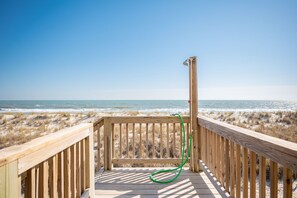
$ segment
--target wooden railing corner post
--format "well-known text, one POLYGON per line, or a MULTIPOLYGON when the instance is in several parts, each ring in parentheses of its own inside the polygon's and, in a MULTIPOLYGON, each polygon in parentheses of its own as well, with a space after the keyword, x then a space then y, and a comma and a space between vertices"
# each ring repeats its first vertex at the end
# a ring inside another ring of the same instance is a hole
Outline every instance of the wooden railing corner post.
POLYGON ((18 165, 17 161, 14 161, 10 163, 0 167, 0 197, 12 198, 21 196, 21 177, 18 176, 18 165))
POLYGON ((107 170, 112 170, 112 146, 111 139, 112 141, 111 136, 112 126, 111 121, 109 117, 105 117, 104 120, 104 169, 107 170))
POLYGON ((89 130, 89 135, 86 140, 86 146, 87 152, 86 150, 87 174, 86 188, 89 188, 89 196, 92 198, 95 196, 95 188, 94 179, 95 181, 94 174, 94 136, 94 127, 91 127, 89 130))

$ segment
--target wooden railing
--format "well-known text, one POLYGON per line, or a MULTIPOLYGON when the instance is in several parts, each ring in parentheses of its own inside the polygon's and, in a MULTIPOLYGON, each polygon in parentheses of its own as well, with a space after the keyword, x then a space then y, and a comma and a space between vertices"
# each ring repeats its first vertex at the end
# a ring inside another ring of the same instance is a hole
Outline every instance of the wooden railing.
POLYGON ((0 197, 7 198, 11 197, 13 198, 22 196, 31 198, 38 197, 93 197, 94 193, 94 173, 93 140, 93 124, 80 124, 80 125, 62 130, 58 132, 42 137, 36 139, 22 145, 10 147, 0 151, 0 197))
POLYGON ((201 140, 201 152, 202 164, 206 165, 213 175, 232 197, 265 197, 266 195, 266 190, 271 192, 267 196, 276 197, 282 193, 284 198, 292 197, 292 174, 297 171, 297 144, 245 129, 203 117, 198 117, 198 125, 200 126, 201 140), (280 192, 278 188, 280 175, 282 175, 283 192, 280 192), (266 189, 266 181, 269 183, 270 189, 266 189))
MULTIPOLYGON (((174 116, 146 117, 132 117, 107 117, 101 118, 93 124, 83 124, 60 131, 34 140, 25 144, 4 149, 0 151, 0 197, 18 197, 22 194, 26 197, 86 197, 94 195, 94 160, 97 171, 104 165, 105 170, 111 170, 113 165, 128 165, 145 166, 151 164, 157 165, 172 164, 179 164, 181 156, 181 141, 182 136, 179 118, 174 116)), ((267 191, 270 197, 276 197, 282 193, 284 197, 292 197, 292 180, 297 171, 297 144, 217 121, 198 116, 198 129, 200 136, 199 146, 200 159, 190 159, 198 161, 210 171, 212 175, 232 197, 265 197, 267 191), (283 185, 282 192, 277 188, 283 185), (267 190, 266 184, 270 184, 267 190), (282 179, 282 184, 278 181, 282 179)), ((190 117, 184 117, 187 145, 189 145, 190 125, 190 117)))
MULTIPOLYGON (((127 164, 131 165, 136 164, 141 166, 151 164, 175 164, 180 163, 182 142, 181 140, 182 136, 182 130, 180 126, 180 121, 178 117, 171 116, 149 117, 136 117, 131 116, 127 117, 105 117, 100 119, 94 123, 96 156, 95 164, 98 170, 104 164, 105 169, 109 171, 112 167, 112 164, 118 165, 127 164)), ((189 121, 189 117, 184 117, 187 143, 189 145, 189 132, 190 126, 189 121)))
MULTIPOLYGON (((232 197, 265 197, 267 192, 270 192, 267 196, 276 197, 281 193, 286 197, 292 197, 292 179, 297 170, 297 144, 238 127, 211 119, 199 116, 198 119, 198 125, 201 139, 199 147, 200 159, 192 159, 198 160, 209 169, 212 175, 232 197), (279 192, 278 185, 283 185, 282 192, 279 192), (266 184, 270 186, 266 190, 266 184), (283 182, 279 184, 281 178, 283 182)), ((112 165, 135 165, 142 166, 150 164, 176 164, 180 163, 181 151, 181 131, 179 119, 176 117, 104 117, 94 123, 96 156, 97 170, 103 165, 106 171, 112 169, 112 165)), ((190 122, 189 117, 184 117, 186 132, 187 145, 189 144, 190 122)))

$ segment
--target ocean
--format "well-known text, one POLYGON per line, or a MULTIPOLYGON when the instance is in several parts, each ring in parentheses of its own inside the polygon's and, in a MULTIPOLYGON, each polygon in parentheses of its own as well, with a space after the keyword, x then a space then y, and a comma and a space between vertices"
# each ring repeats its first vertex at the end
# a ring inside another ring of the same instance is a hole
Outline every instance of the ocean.
MULTIPOLYGON (((189 111, 188 105, 189 107, 188 101, 184 100, 0 100, 0 113, 9 112, 21 112, 25 113, 36 112, 87 112, 91 111, 100 112, 114 112, 137 111, 141 113, 151 113, 155 112, 166 113, 181 113, 189 111)), ((261 111, 265 112, 278 111, 297 111, 297 102, 289 101, 254 100, 199 100, 199 112, 222 111, 244 111, 248 112, 253 111, 261 111)))

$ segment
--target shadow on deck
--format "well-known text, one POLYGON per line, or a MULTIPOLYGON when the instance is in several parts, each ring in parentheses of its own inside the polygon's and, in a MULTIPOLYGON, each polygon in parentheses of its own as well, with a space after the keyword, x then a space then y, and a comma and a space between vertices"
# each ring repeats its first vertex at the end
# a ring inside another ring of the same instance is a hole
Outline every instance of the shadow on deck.
MULTIPOLYGON (((102 173, 97 175, 95 179, 95 193, 96 197, 114 197, 118 198, 137 197, 164 197, 162 198, 171 197, 221 197, 225 195, 221 193, 217 190, 219 190, 215 183, 209 179, 205 172, 195 173, 191 172, 188 168, 184 168, 184 169, 180 177, 175 181, 169 184, 158 184, 151 182, 148 176, 153 172, 163 168, 115 168, 111 171, 106 171, 102 173)), ((166 173, 156 178, 161 179, 167 179, 173 176, 173 173, 166 173)))

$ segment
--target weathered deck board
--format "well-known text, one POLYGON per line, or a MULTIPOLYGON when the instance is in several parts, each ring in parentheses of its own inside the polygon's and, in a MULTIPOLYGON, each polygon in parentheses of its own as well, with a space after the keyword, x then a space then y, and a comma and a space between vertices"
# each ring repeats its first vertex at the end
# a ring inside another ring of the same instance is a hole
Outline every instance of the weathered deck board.
MULTIPOLYGON (((111 171, 106 171, 101 175, 96 178, 95 191, 96 197, 119 197, 123 198, 128 197, 163 197, 222 197, 208 178, 204 172, 198 173, 193 173, 187 168, 184 169, 179 179, 172 183, 168 184, 156 184, 150 181, 148 176, 153 172, 163 168, 115 168, 111 171)), ((165 174, 158 177, 161 179, 167 179, 173 176, 173 174, 165 174)))

